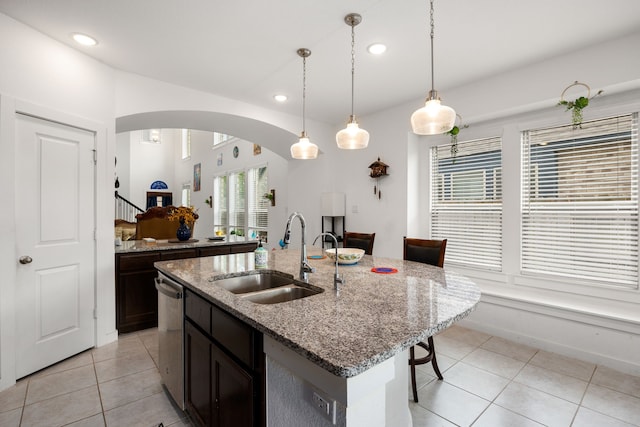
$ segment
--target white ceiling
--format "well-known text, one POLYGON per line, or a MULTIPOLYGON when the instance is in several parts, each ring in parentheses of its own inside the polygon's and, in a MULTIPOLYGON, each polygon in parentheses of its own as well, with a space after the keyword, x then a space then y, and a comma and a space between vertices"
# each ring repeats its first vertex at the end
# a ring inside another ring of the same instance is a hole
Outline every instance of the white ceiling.
MULTIPOLYGON (((115 68, 296 115, 301 115, 302 81, 302 60, 295 51, 304 46, 313 52, 307 63, 307 117, 331 124, 346 122, 351 108, 350 28, 342 19, 350 12, 360 13, 364 20, 356 28, 356 114, 361 116, 403 103, 415 101, 417 109, 430 88, 428 0, 186 0, 0 0, 0 12, 26 24, 115 68), (79 47, 70 39, 71 32, 83 32, 98 38, 99 44, 93 48, 79 47), (366 53, 366 47, 373 42, 385 42, 388 52, 378 58, 366 53), (272 97, 276 92, 289 95, 289 102, 277 104, 272 97)), ((435 87, 446 102, 446 89, 640 30, 640 0, 609 0, 605 2, 590 0, 440 0, 435 2, 435 87)))

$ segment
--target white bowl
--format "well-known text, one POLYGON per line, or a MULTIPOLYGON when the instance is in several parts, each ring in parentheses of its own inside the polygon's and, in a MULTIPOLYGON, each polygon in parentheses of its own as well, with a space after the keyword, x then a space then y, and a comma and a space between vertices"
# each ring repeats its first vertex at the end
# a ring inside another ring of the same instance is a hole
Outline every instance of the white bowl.
MULTIPOLYGON (((363 249, 353 248, 338 248, 338 264, 355 264, 364 256, 365 252, 363 249)), ((335 261, 336 251, 335 247, 330 249, 326 249, 325 252, 331 260, 335 261)))

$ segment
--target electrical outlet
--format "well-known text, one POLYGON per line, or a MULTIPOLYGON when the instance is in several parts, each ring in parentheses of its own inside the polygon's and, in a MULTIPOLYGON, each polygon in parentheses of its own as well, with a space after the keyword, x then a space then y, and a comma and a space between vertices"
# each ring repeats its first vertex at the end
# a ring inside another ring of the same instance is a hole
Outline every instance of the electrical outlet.
POLYGON ((335 415, 336 404, 335 400, 330 399, 326 397, 322 396, 317 392, 313 390, 312 395, 312 402, 315 407, 328 419, 334 424, 336 423, 336 413, 335 415))

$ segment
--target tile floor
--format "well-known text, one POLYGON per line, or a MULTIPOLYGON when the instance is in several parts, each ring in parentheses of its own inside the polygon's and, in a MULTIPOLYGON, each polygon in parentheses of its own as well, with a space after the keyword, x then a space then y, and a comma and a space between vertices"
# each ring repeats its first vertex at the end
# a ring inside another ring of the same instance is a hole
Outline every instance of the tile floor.
MULTIPOLYGON (((438 360, 445 381, 437 381, 429 364, 418 367, 419 403, 409 402, 414 427, 451 426, 497 427, 506 426, 576 426, 585 427, 640 426, 640 378, 626 375, 607 368, 546 352, 454 325, 435 338, 438 360)), ((171 402, 162 389, 157 368, 157 334, 155 329, 120 336, 118 342, 85 352, 21 380, 13 387, 0 393, 0 427, 63 426, 89 427, 98 426, 155 427, 161 422, 167 427, 191 426, 190 422, 171 402)))

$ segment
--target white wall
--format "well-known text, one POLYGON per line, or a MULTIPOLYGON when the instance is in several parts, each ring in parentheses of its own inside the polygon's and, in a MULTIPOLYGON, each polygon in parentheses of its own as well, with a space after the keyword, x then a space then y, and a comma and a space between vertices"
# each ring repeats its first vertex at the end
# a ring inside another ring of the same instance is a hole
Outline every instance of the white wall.
POLYGON ((98 161, 96 169, 97 189, 96 199, 97 225, 97 325, 97 343, 101 344, 117 338, 115 327, 115 305, 113 239, 113 183, 115 146, 114 142, 115 116, 114 111, 115 77, 112 69, 56 42, 0 13, 0 113, 0 175, 8 208, 0 210, 0 268, 3 272, 3 279, 0 283, 0 391, 15 382, 14 355, 15 344, 14 301, 15 273, 17 263, 15 225, 20 219, 19 213, 14 212, 14 197, 21 191, 20 183, 15 181, 14 146, 13 130, 14 122, 14 106, 16 101, 26 102, 67 117, 75 117, 99 123, 98 129, 90 129, 97 132, 97 143, 98 161))

